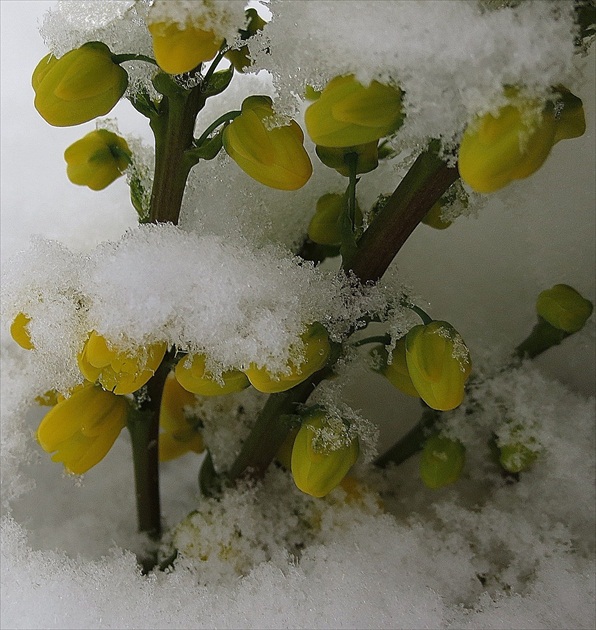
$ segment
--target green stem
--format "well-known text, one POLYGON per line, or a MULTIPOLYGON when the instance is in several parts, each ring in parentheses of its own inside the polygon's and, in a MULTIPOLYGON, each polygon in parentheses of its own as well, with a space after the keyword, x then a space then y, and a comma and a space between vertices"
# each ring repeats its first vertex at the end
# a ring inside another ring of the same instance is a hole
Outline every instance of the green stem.
POLYGON ((193 133, 196 116, 205 104, 205 97, 198 86, 188 91, 179 87, 178 91, 172 90, 160 103, 159 112, 150 119, 150 124, 155 136, 155 169, 150 209, 150 221, 155 222, 170 222, 177 225, 188 175, 195 162, 186 158, 185 152, 193 147, 193 133))
MULTIPOLYGON (((301 404, 305 403, 319 383, 330 376, 333 369, 329 366, 313 375, 304 382, 285 392, 270 394, 238 456, 230 469, 228 476, 229 482, 233 482, 240 478, 248 476, 257 479, 262 477, 276 455, 291 429, 295 424, 293 418, 301 404)), ((337 348, 330 360, 330 365, 334 365, 340 355, 337 348)))
POLYGON ((566 338, 572 334, 556 328, 540 317, 539 320, 528 337, 514 349, 514 355, 519 359, 527 358, 532 359, 536 357, 555 345, 559 344, 566 338))
POLYGON ((222 115, 213 122, 207 128, 194 144, 198 147, 200 147, 204 141, 208 138, 211 133, 221 125, 226 122, 230 122, 241 114, 241 110, 234 110, 222 115))
POLYGON ((433 205, 458 178, 457 168, 448 166, 438 155, 439 141, 433 141, 428 148, 420 155, 392 195, 358 242, 358 248, 346 270, 350 271, 364 283, 378 281, 408 238, 433 205))
POLYGON ((164 361, 147 384, 146 395, 136 410, 129 415, 127 426, 131 436, 132 445, 139 531, 145 533, 154 540, 158 540, 161 534, 158 451, 159 417, 159 412, 164 383, 170 369, 169 363, 164 361))
POLYGON ((139 54, 134 54, 113 54, 111 57, 112 62, 116 64, 120 64, 127 61, 143 61, 149 63, 153 65, 158 66, 157 62, 152 58, 145 55, 139 54))
POLYGON ((439 413, 431 409, 427 409, 415 426, 387 451, 375 460, 374 464, 379 467, 384 468, 391 463, 398 465, 402 463, 421 450, 428 436, 431 429, 439 417, 439 413))
POLYGON ((386 334, 384 335, 380 335, 372 336, 360 339, 353 343, 353 347, 360 347, 360 346, 372 343, 381 343, 384 345, 388 345, 391 340, 390 335, 386 334))

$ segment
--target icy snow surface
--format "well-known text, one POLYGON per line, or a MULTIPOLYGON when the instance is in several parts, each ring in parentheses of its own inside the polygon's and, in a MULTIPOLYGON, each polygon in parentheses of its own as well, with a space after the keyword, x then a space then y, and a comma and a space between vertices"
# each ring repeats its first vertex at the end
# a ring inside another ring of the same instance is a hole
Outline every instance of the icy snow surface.
MULTIPOLYGON (((350 501, 341 488, 323 501, 298 494, 287 474, 274 468, 262 484, 227 493, 221 503, 198 497, 196 478, 200 457, 191 454, 163 466, 162 482, 164 522, 185 552, 173 572, 140 576, 134 556, 146 543, 136 535, 129 437, 123 433, 106 459, 81 479, 70 478, 38 448, 32 436, 43 413, 30 399, 54 386, 68 387, 77 377, 72 360, 89 325, 141 342, 154 338, 207 345, 222 365, 249 360, 252 351, 270 362, 283 362, 288 343, 332 301, 336 335, 361 306, 375 307, 377 296, 355 305, 336 298, 346 292, 326 272, 298 265, 292 256, 318 196, 345 186, 339 175, 321 171, 297 194, 265 190, 224 158, 195 168, 180 223, 184 230, 137 228, 123 180, 99 194, 69 185, 61 152, 95 125, 59 130, 48 127, 33 110, 29 77, 36 63, 47 51, 36 31, 36 22, 53 3, 2 1, 2 263, 7 275, 2 306, 8 319, 33 296, 38 315, 31 331, 40 347, 36 355, 18 348, 2 329, 2 488, 1 627, 6 628, 281 628, 593 628, 595 623, 594 508, 594 323, 534 364, 494 377, 495 365, 533 326, 532 302, 539 291, 557 282, 568 282, 594 301, 594 51, 583 87, 569 43, 570 18, 564 6, 558 17, 549 2, 528 2, 482 16, 477 2, 270 2, 273 17, 262 42, 275 53, 269 60, 255 54, 273 76, 251 75, 201 112, 201 128, 252 93, 302 92, 308 82, 320 87, 330 75, 354 71, 364 80, 393 78, 405 89, 409 115, 401 137, 402 147, 414 146, 438 130, 450 139, 474 111, 492 106, 503 82, 527 81, 538 93, 553 82, 565 82, 584 99, 589 128, 584 138, 557 146, 541 172, 492 198, 474 219, 462 217, 444 233, 420 227, 405 247, 383 291, 409 284, 430 301, 429 312, 454 323, 470 346, 476 372, 493 375, 477 391, 486 409, 472 425, 461 410, 446 416, 446 430, 466 443, 468 462, 460 484, 434 493, 421 485, 415 459, 384 475, 359 467, 360 491, 350 501), (516 482, 502 478, 486 453, 492 426, 504 439, 509 426, 501 401, 540 447, 540 460, 516 482), (228 294, 206 279, 208 265, 218 262, 218 281, 252 308, 266 300, 260 319, 235 307, 228 294), (91 296, 83 315, 73 297, 91 296), (229 332, 241 319, 244 332, 239 338, 229 332), (186 255, 163 257, 181 244, 186 255), (214 342, 223 330, 229 345, 214 342), (147 302, 158 286, 160 298, 147 302), (214 212, 201 213, 201 202, 214 212)), ((45 22, 44 34, 58 55, 95 35, 119 47, 151 52, 141 21, 146 2, 62 2, 87 23, 64 34, 68 10, 45 22), (123 30, 113 18, 126 12, 132 17, 123 30)), ((334 401, 342 394, 357 414, 379 424, 381 446, 390 444, 418 418, 419 406, 358 364, 347 364, 320 399, 334 401)), ((220 466, 227 466, 257 409, 261 398, 249 389, 238 396, 204 403, 205 435, 220 466)), ((389 163, 360 182, 359 199, 364 207, 394 188, 402 167, 389 163)), ((113 111, 122 132, 151 140, 144 122, 124 102, 113 111)), ((294 96, 277 101, 281 111, 297 111, 294 96)), ((149 79, 138 64, 137 86, 149 79)))

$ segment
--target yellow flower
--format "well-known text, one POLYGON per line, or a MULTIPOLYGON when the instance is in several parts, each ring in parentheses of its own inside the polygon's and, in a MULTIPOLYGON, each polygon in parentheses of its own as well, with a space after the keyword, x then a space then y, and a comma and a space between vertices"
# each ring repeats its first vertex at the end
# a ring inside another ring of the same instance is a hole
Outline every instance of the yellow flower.
POLYGON ((55 126, 71 126, 80 124, 109 113, 125 92, 128 82, 128 76, 125 70, 112 61, 112 56, 108 47, 100 42, 89 42, 78 48, 67 53, 59 59, 50 54, 40 61, 33 73, 32 84, 36 95, 34 103, 37 110, 48 123, 55 126))
POLYGON ((147 25, 152 37, 155 59, 160 67, 169 74, 179 74, 193 70, 200 64, 211 59, 215 56, 223 42, 223 38, 216 35, 212 30, 203 28, 201 24, 187 23, 182 26, 172 22, 154 22, 147 25))
POLYGON ((102 190, 123 174, 130 162, 131 153, 125 139, 103 128, 89 133, 68 147, 64 153, 64 157, 67 164, 67 175, 70 181, 75 184, 88 186, 92 190, 102 190))
POLYGON ((445 411, 453 409, 463 401, 465 383, 471 371, 471 364, 469 352, 458 332, 449 323, 442 321, 434 321, 429 324, 415 326, 408 333, 405 340, 407 369, 412 382, 419 395, 427 405, 434 409, 445 411))
POLYGON ((305 113, 305 121, 308 132, 315 144, 327 147, 346 147, 365 144, 375 141, 396 131, 403 124, 404 116, 402 110, 402 93, 398 88, 387 86, 375 81, 365 88, 353 75, 335 77, 327 85, 317 100, 309 106, 305 113))
POLYGON ((538 315, 554 327, 569 333, 574 333, 582 329, 585 323, 592 313, 593 309, 593 304, 570 286, 565 284, 558 284, 540 293, 537 299, 536 307, 538 315))
POLYGON ((37 440, 46 452, 53 453, 52 460, 56 462, 62 462, 67 471, 74 474, 82 474, 94 466, 105 457, 126 423, 128 408, 127 400, 90 383, 86 383, 83 387, 76 389, 70 397, 59 402, 44 417, 37 431, 37 440))
POLYGON ((406 345, 404 336, 397 341, 395 347, 392 352, 392 362, 388 364, 388 353, 382 345, 370 351, 375 363, 374 369, 386 377, 389 382, 395 387, 407 395, 419 398, 421 398, 413 383, 408 370, 406 358, 406 345))
POLYGON ((79 368, 86 379, 92 382, 98 381, 106 389, 117 394, 129 394, 141 388, 153 375, 160 364, 166 352, 166 343, 153 344, 139 349, 137 354, 133 355, 128 351, 121 351, 109 347, 104 337, 93 331, 90 335, 82 351, 78 356, 78 362, 79 368))
POLYGON ((167 461, 181 456, 190 451, 200 453, 204 451, 204 443, 201 435, 185 412, 185 408, 193 405, 196 401, 195 396, 183 388, 170 373, 164 384, 160 409, 160 427, 162 431, 159 437, 159 461, 167 461))
POLYGON ((423 484, 432 489, 437 489, 453 483, 458 480, 462 473, 465 462, 465 447, 458 441, 436 435, 434 435, 425 442, 420 459, 419 471, 423 484))
POLYGON ((301 337, 304 343, 304 360, 299 366, 291 362, 288 366, 288 371, 277 374, 272 374, 264 367, 260 368, 252 364, 244 371, 254 388, 265 393, 273 393, 285 391, 297 385, 325 366, 330 354, 330 344, 327 332, 322 325, 315 323, 301 337))
POLYGON ((201 354, 197 354, 181 359, 177 364, 175 370, 175 375, 178 382, 186 391, 205 396, 216 396, 241 391, 250 385, 248 378, 244 373, 238 370, 230 370, 222 373, 223 385, 213 378, 205 369, 206 357, 201 354))
MULTIPOLYGON (((323 245, 340 245, 342 241, 342 233, 341 218, 344 212, 346 201, 345 196, 341 194, 331 193, 322 196, 317 201, 315 214, 310 221, 307 232, 310 239, 314 242, 323 245)), ((362 213, 357 203, 356 205, 355 220, 357 229, 362 225, 362 213)))
POLYGON ((352 438, 347 442, 332 450, 318 443, 317 434, 325 425, 325 412, 321 410, 316 410, 304 421, 295 438, 291 459, 291 470, 295 484, 301 491, 315 497, 321 497, 325 496, 340 484, 359 456, 359 438, 352 438))
POLYGON ((14 341, 23 348, 29 350, 34 349, 34 345, 31 341, 30 335, 28 329, 28 325, 31 320, 28 316, 21 312, 20 312, 13 321, 10 328, 10 333, 14 341))
POLYGON ((562 139, 581 136, 585 129, 585 120, 581 100, 561 87, 562 99, 554 106, 550 104, 543 108, 537 100, 520 97, 517 88, 508 88, 505 93, 511 103, 501 108, 494 116, 490 113, 478 118, 468 126, 461 141, 458 166, 461 177, 471 188, 480 193, 494 192, 515 180, 528 177, 541 167, 555 143, 562 139))
POLYGON ((312 165, 303 145, 304 135, 299 125, 293 120, 287 125, 271 128, 266 124, 274 115, 271 98, 264 96, 250 96, 242 103, 242 113, 226 126, 223 132, 223 146, 228 155, 250 176, 261 183, 272 188, 284 190, 295 190, 305 185, 312 173, 312 165))

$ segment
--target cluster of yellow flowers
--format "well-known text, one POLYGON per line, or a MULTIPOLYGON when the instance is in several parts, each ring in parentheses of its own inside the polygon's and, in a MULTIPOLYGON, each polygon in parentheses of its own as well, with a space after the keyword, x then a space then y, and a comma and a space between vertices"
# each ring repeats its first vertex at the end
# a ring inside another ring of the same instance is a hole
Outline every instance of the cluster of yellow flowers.
MULTIPOLYGON (((53 407, 41 422, 37 435, 40 445, 71 472, 81 474, 105 457, 124 426, 134 402, 131 396, 145 386, 165 359, 167 343, 150 344, 133 350, 120 350, 95 330, 90 332, 77 359, 85 382, 66 396, 49 396, 53 407)), ((556 141, 584 134, 585 122, 581 100, 559 85, 546 102, 525 95, 520 87, 504 87, 505 105, 496 112, 477 117, 463 131, 458 160, 460 178, 474 191, 487 194, 534 173, 543 164, 556 141)), ((331 79, 321 92, 308 91, 311 102, 305 113, 305 126, 321 162, 351 180, 376 168, 382 153, 382 140, 394 136, 405 121, 402 92, 398 85, 373 81, 366 87, 351 73, 331 79)), ((216 396, 240 391, 250 386, 264 393, 277 393, 292 389, 326 366, 332 349, 326 328, 314 322, 301 337, 303 360, 276 374, 255 363, 227 370, 216 377, 207 370, 208 357, 201 353, 182 357, 164 383, 160 414, 160 458, 167 460, 189 451, 200 453, 204 448, 198 421, 190 411, 197 396, 216 396)), ((50 53, 39 62, 32 77, 36 108, 45 120, 56 127, 77 125, 108 114, 128 89, 128 74, 120 65, 135 55, 116 55, 102 42, 90 42, 58 58, 50 53)), ((241 109, 209 128, 204 139, 224 124, 215 156, 221 147, 246 174, 270 188, 296 191, 308 182, 314 169, 304 145, 304 132, 295 120, 279 125, 271 98, 254 94, 243 101, 241 109)), ((403 393, 421 398, 430 408, 444 412, 460 406, 471 367, 469 352, 458 332, 445 321, 433 321, 414 327, 397 342, 390 359, 383 346, 375 349, 378 370, 403 393)), ((246 45, 232 49, 206 18, 194 17, 181 24, 150 15, 148 25, 153 44, 154 60, 158 76, 199 72, 203 63, 214 60, 211 72, 225 55, 236 71, 244 72, 252 63, 246 45)), ((327 421, 324 409, 318 408, 304 413, 301 427, 292 438, 291 470, 297 487, 314 496, 324 496, 340 483, 359 456, 359 441, 353 437, 336 449, 318 448, 315 437, 327 421)), ((100 191, 122 175, 133 160, 127 141, 110 131, 98 128, 66 149, 67 175, 72 182, 100 191)), ((568 333, 579 329, 591 311, 566 285, 558 285, 538 298, 538 313, 549 324, 568 333)), ((318 245, 339 248, 344 240, 348 195, 328 194, 320 198, 308 229, 308 237, 318 245)), ((420 472, 426 484, 435 488, 447 479, 457 478, 463 465, 463 445, 436 435, 424 447, 420 472)), ((35 348, 28 331, 29 315, 18 313, 10 330, 15 341, 25 349, 35 348)), ((239 29, 240 41, 248 40, 266 26, 254 9, 247 9, 245 28, 239 29)), ((353 194, 349 229, 357 235, 364 219, 353 194)), ((441 219, 441 200, 425 218, 426 223, 442 228, 450 224, 441 219)))
MULTIPOLYGON (((81 474, 99 462, 107 454, 121 430, 125 426, 128 409, 134 403, 127 396, 140 390, 154 374, 164 359, 167 348, 166 343, 156 343, 141 347, 136 351, 120 350, 108 343, 104 336, 92 330, 77 358, 79 370, 85 379, 84 384, 71 391, 69 396, 48 396, 45 402, 54 405, 52 410, 46 415, 38 431, 38 441, 47 452, 58 451, 53 457, 54 461, 61 461, 70 472, 81 474)), ((286 371, 272 374, 267 368, 251 364, 243 370, 226 370, 218 379, 205 370, 206 355, 196 354, 179 359, 174 371, 166 381, 162 396, 160 423, 165 434, 160 447, 160 456, 164 459, 171 459, 190 450, 200 453, 203 449, 201 436, 184 410, 193 407, 196 394, 203 396, 216 396, 240 391, 252 384, 259 391, 268 393, 283 392, 302 382, 324 367, 328 360, 331 347, 327 332, 323 326, 315 322, 301 337, 305 358, 299 363, 289 361, 286 371)), ((11 335, 20 346, 29 350, 34 349, 28 329, 31 318, 20 312, 11 325, 11 335)))

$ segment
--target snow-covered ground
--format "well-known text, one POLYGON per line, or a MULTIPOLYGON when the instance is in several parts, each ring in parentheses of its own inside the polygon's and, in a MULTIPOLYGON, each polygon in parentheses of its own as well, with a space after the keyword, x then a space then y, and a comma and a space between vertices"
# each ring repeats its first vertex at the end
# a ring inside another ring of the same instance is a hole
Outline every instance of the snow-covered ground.
MULTIPOLYGON (((424 487, 417 476, 416 459, 384 474, 360 468, 361 496, 351 502, 340 489, 323 501, 300 495, 287 475, 275 468, 261 485, 230 491, 221 502, 199 498, 196 483, 198 460, 193 453, 163 466, 163 514, 185 556, 172 572, 141 576, 132 552, 143 548, 136 531, 130 445, 124 432, 106 459, 81 479, 70 478, 36 445, 33 435, 43 411, 25 404, 42 388, 43 373, 2 329, 2 628, 324 627, 382 628, 593 628, 595 623, 594 499, 594 423, 595 337, 593 317, 585 329, 531 364, 493 379, 481 396, 488 413, 505 396, 520 417, 531 418, 545 451, 534 467, 515 484, 503 478, 488 458, 485 442, 491 431, 481 423, 465 429, 468 462, 460 483, 435 492, 424 487), (175 528, 193 509, 199 512, 175 528)), ((588 129, 582 138, 558 144, 540 172, 495 194, 474 216, 458 218, 453 226, 441 233, 421 225, 401 252, 391 275, 412 286, 434 316, 452 322, 466 339, 478 370, 488 371, 529 332, 534 322, 533 302, 540 291, 556 283, 568 283, 595 301, 595 54, 573 61, 584 70, 549 63, 545 44, 536 47, 534 72, 573 75, 572 89, 584 100, 588 129)), ((47 50, 36 29, 50 2, 1 0, 2 85, 2 263, 15 276, 31 283, 32 258, 13 259, 37 235, 63 243, 70 253, 39 254, 39 260, 86 270, 90 260, 101 260, 96 244, 117 240, 137 222, 123 179, 99 194, 70 184, 64 173, 63 149, 95 126, 53 129, 41 119, 32 106, 31 71, 47 50)), ((255 241, 268 239, 275 224, 270 208, 282 206, 280 192, 266 191, 231 170, 229 161, 205 167, 206 186, 197 184, 194 194, 214 204, 232 186, 243 186, 221 220, 197 217, 187 203, 183 222, 220 238, 228 230, 242 231, 255 241), (255 226, 241 212, 251 203, 263 214, 255 226), (220 181, 212 168, 228 169, 220 181)), ((380 452, 415 422, 419 407, 378 376, 354 366, 346 375, 345 396, 351 406, 380 427, 380 452)), ((423 102, 407 64, 418 55, 434 90, 457 102, 439 79, 446 68, 463 63, 456 53, 466 34, 466 46, 477 47, 484 36, 456 22, 467 17, 464 1, 436 3, 439 14, 450 4, 455 35, 445 27, 441 62, 405 38, 399 67, 408 78, 412 102, 423 102)), ((307 21, 311 44, 296 57, 281 57, 277 70, 292 90, 305 77, 290 71, 321 57, 325 28, 338 39, 342 26, 328 23, 331 2, 322 2, 321 25, 307 21)), ((304 205, 324 192, 326 183, 316 179, 285 206, 279 243, 291 242, 304 205)), ((150 140, 145 121, 123 102, 111 114, 123 132, 150 140)), ((423 121, 456 126, 464 111, 454 109, 442 118, 430 108, 419 110, 423 121)), ((230 95, 231 100, 251 91, 274 93, 270 82, 255 76, 230 95)), ((230 402, 229 426, 214 430, 214 445, 234 437, 236 419, 230 402)), ((462 81, 462 86, 495 81, 475 68, 462 81)), ((350 47, 336 38, 331 50, 350 67, 350 47)), ((486 63, 494 69, 505 49, 487 47, 486 63)), ((371 191, 392 173, 372 174, 371 191)), ((365 12, 359 16, 363 31, 375 15, 365 12)), ((377 59, 389 64, 391 49, 382 48, 377 59)), ((294 284, 306 293, 312 281, 303 278, 294 284)), ((50 265, 44 269, 48 283, 57 282, 50 265)), ((300 34, 289 30, 285 39, 288 47, 300 34)), ((405 130, 413 139, 421 131, 413 124, 405 130)), ((100 273, 117 275, 117 267, 104 267, 100 273)), ((237 243, 230 243, 234 256, 242 254, 237 243)), ((244 392, 246 409, 256 402, 244 392)), ((513 72, 528 71, 521 61, 513 72)), ((331 61, 325 71, 340 71, 331 61)))

